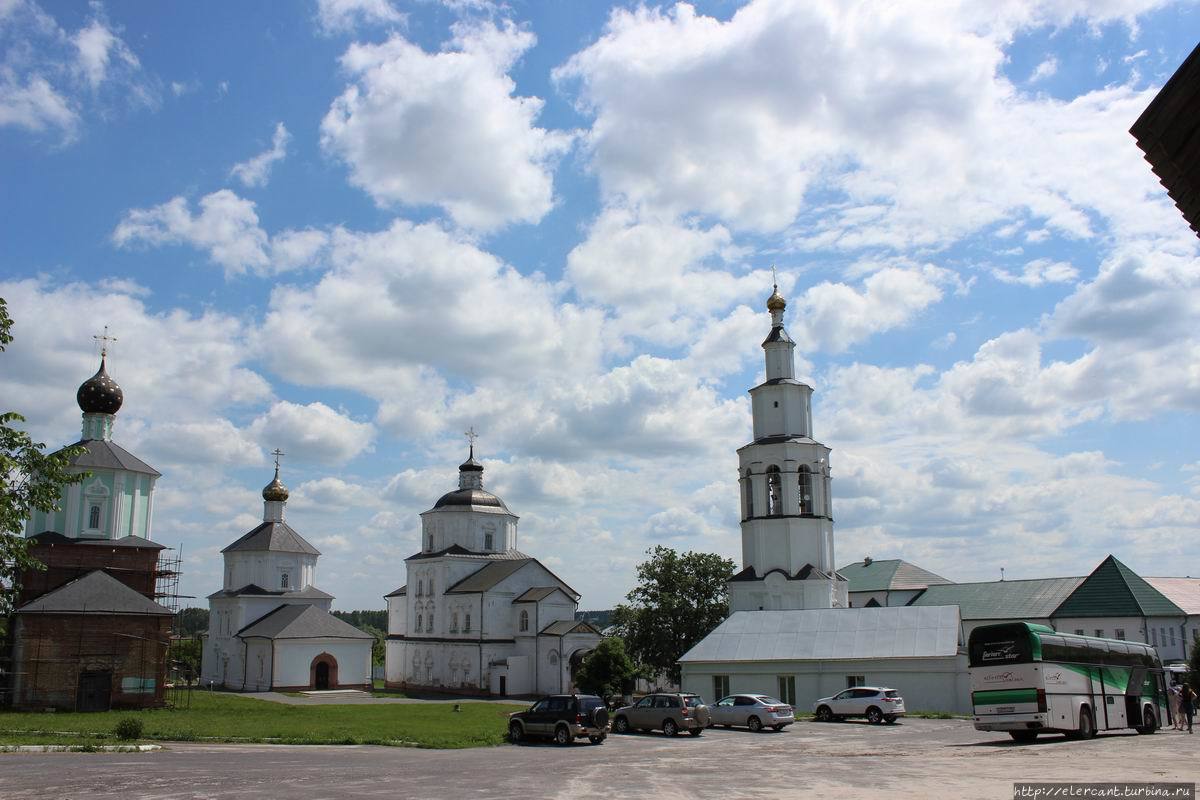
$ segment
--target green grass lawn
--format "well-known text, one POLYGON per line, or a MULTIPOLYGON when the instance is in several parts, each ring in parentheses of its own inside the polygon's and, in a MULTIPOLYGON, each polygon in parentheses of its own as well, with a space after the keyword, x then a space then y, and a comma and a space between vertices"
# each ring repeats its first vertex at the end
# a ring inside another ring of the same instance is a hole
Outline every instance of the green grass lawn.
POLYGON ((0 712, 0 744, 116 744, 112 729, 122 717, 136 717, 143 722, 142 740, 269 742, 301 744, 372 744, 450 749, 497 745, 505 741, 507 714, 525 706, 463 701, 460 712, 453 712, 453 704, 409 704, 292 706, 219 693, 195 692, 189 708, 95 713, 54 712, 50 713, 0 712))

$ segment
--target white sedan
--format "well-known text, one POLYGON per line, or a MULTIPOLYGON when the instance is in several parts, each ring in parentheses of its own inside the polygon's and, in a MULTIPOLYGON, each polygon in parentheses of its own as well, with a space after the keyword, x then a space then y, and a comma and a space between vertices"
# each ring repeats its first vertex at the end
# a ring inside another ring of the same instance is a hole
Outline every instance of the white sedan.
POLYGON ((758 694, 738 694, 725 697, 710 707, 711 725, 722 725, 727 728, 735 725, 748 727, 751 731, 758 732, 766 726, 778 731, 795 722, 793 707, 770 696, 758 694))
POLYGON ((874 725, 883 722, 894 723, 898 717, 905 714, 904 700, 898 691, 884 687, 855 687, 843 691, 833 696, 820 699, 813 703, 814 717, 819 721, 827 722, 851 716, 864 717, 874 725))

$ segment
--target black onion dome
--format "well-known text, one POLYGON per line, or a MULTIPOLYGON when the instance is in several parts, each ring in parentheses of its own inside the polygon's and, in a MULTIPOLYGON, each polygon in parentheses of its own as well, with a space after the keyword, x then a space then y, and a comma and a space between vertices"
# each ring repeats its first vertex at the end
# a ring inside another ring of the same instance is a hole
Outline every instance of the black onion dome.
POLYGON ((123 392, 117 383, 106 373, 105 359, 102 355, 101 363, 97 373, 80 385, 77 394, 77 402, 83 413, 113 415, 121 408, 123 401, 123 392))
POLYGON ((473 453, 468 460, 459 466, 459 472, 482 472, 484 468, 473 456, 473 453))
POLYGON ((448 493, 439 498, 433 508, 472 506, 484 508, 495 508, 508 512, 508 508, 500 498, 482 489, 473 489, 469 488, 456 490, 448 493))
POLYGON ((277 501, 282 502, 287 501, 290 492, 280 479, 277 468, 273 480, 263 488, 262 493, 264 500, 269 501, 277 501))

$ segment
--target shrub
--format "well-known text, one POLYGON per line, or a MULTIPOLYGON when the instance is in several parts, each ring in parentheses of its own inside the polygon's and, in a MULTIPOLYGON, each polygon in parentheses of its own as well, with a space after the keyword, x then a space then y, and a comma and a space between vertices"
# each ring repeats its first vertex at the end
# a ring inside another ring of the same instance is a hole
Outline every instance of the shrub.
POLYGON ((132 740, 141 739, 143 732, 143 723, 139 718, 133 717, 124 717, 117 722, 114 728, 114 734, 118 739, 125 740, 132 740))

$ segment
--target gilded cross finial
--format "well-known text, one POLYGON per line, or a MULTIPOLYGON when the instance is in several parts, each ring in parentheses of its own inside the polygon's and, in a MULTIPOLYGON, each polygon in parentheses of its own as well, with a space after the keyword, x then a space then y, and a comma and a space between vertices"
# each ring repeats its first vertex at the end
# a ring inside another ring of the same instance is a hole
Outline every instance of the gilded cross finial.
POLYGON ((108 326, 105 324, 102 334, 93 336, 93 339, 101 343, 101 354, 102 358, 106 357, 108 344, 111 342, 116 342, 118 338, 108 335, 108 326))
POLYGON ((778 287, 777 280, 777 274, 775 265, 774 264, 771 266, 773 281, 773 288, 777 291, 778 287))
POLYGON ((473 424, 464 434, 469 443, 471 457, 473 457, 473 448, 474 444, 478 438, 478 434, 474 431, 473 424))
POLYGON ((278 477, 278 474, 280 466, 280 458, 286 454, 277 448, 271 453, 274 457, 274 460, 276 476, 278 477))

